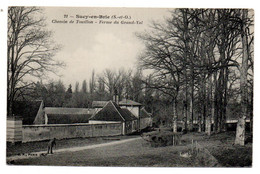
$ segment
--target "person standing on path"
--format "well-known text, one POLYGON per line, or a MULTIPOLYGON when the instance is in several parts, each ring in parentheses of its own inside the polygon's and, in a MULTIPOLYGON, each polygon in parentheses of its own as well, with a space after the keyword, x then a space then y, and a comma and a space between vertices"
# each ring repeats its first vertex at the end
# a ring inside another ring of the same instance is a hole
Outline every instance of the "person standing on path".
POLYGON ((50 140, 48 144, 48 148, 47 153, 48 155, 50 151, 51 154, 53 154, 52 148, 55 146, 56 148, 56 138, 54 138, 50 140))

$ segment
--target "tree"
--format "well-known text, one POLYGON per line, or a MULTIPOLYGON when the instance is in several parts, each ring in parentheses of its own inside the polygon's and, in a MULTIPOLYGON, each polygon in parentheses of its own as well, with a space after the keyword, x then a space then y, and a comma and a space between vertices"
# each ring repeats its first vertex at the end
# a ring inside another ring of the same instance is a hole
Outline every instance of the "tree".
POLYGON ((35 99, 41 99, 44 101, 44 105, 48 107, 62 107, 66 102, 66 96, 65 87, 62 81, 58 81, 56 82, 51 82, 47 84, 43 84, 37 83, 38 84, 34 86, 35 99))
POLYGON ((89 81, 89 92, 92 99, 94 94, 94 93, 96 89, 96 81, 95 76, 95 72, 93 69, 91 79, 89 81))
POLYGON ((86 94, 87 92, 87 84, 86 80, 83 80, 82 84, 82 88, 81 91, 86 94))
MULTIPOLYGON (((177 109, 181 109, 184 116, 184 126, 186 129, 189 115, 192 123, 196 114, 200 130, 205 131, 210 135, 211 125, 211 120, 214 119, 214 132, 226 131, 227 106, 236 100, 237 96, 231 94, 237 91, 238 85, 234 85, 240 78, 241 88, 241 104, 243 111, 240 115, 249 115, 252 121, 253 91, 253 33, 249 31, 252 25, 253 17, 241 16, 245 11, 238 9, 177 9, 172 11, 172 17, 164 21, 164 23, 152 23, 150 32, 147 31, 138 35, 144 42, 146 48, 140 57, 140 67, 152 70, 153 82, 149 84, 149 88, 162 92, 172 98, 173 106, 173 114, 167 115, 178 115, 177 109), (234 72, 238 72, 238 76, 234 76, 234 72), (190 114, 187 114, 189 106, 190 114)), ((244 122, 240 118, 241 127, 244 131, 244 122)), ((243 138, 243 131, 240 131, 240 134, 243 138)))
POLYGON ((13 104, 14 100, 16 100, 18 93, 22 93, 22 89, 29 87, 33 83, 24 81, 25 76, 43 77, 47 71, 54 71, 53 66, 62 66, 63 63, 54 60, 53 57, 60 47, 56 45, 54 45, 51 39, 52 33, 45 28, 45 20, 42 16, 42 9, 35 7, 9 7, 8 12, 8 32, 7 55, 7 68, 8 72, 7 83, 7 112, 8 116, 12 116, 13 104))
POLYGON ((240 81, 241 101, 241 106, 242 112, 239 117, 237 125, 236 134, 235 144, 244 145, 245 143, 245 120, 247 116, 248 118, 248 81, 247 83, 248 75, 248 63, 249 59, 248 42, 247 30, 249 30, 248 23, 247 25, 248 15, 248 10, 244 9, 245 10, 242 10, 241 32, 242 48, 242 63, 240 66, 240 73, 241 73, 240 77, 240 81))
POLYGON ((76 82, 75 85, 75 91, 73 92, 78 93, 79 93, 79 82, 76 82))

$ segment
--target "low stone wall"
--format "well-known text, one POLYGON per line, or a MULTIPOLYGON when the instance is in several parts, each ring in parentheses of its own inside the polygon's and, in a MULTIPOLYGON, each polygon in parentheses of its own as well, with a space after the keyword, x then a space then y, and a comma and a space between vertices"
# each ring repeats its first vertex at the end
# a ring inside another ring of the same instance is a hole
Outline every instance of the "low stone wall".
POLYGON ((49 125, 23 125, 22 130, 22 142, 40 141, 54 138, 59 139, 71 138, 88 137, 93 137, 110 136, 121 135, 122 133, 122 124, 120 123, 113 123, 97 124, 93 124, 84 123, 80 124, 59 124, 53 125, 55 124, 49 125))

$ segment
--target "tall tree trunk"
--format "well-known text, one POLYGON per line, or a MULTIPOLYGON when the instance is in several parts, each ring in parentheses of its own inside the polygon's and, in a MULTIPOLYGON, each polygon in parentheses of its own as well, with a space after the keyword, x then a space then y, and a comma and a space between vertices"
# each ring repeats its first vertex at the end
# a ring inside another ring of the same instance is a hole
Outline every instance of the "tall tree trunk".
POLYGON ((184 50, 184 62, 183 60, 184 66, 183 64, 184 68, 185 84, 185 98, 183 103, 184 105, 184 129, 187 130, 187 119, 188 109, 187 105, 188 101, 188 89, 187 80, 188 82, 187 73, 187 62, 189 55, 189 47, 188 43, 189 43, 188 33, 189 29, 188 27, 189 23, 187 15, 187 9, 185 9, 182 11, 183 15, 183 20, 184 28, 183 32, 184 44, 185 45, 184 50))
POLYGON ((205 76, 204 74, 202 87, 203 91, 202 89, 203 95, 203 131, 205 131, 206 127, 206 120, 208 115, 207 104, 208 100, 207 99, 207 92, 206 88, 207 90, 206 75, 205 76))
MULTIPOLYGON (((192 131, 193 129, 193 119, 194 121, 193 116, 193 89, 192 89, 191 93, 190 102, 190 106, 189 110, 190 114, 189 113, 190 117, 190 122, 189 125, 190 123, 189 130, 192 131)), ((193 86, 191 87, 193 88, 193 86)))
POLYGON ((205 125, 207 112, 206 103, 207 103, 206 98, 206 82, 205 78, 206 78, 205 74, 203 74, 201 75, 200 86, 199 93, 201 94, 199 96, 200 100, 200 111, 199 113, 200 117, 200 121, 201 131, 205 131, 205 125))
POLYGON ((250 103, 251 101, 250 107, 251 105, 250 110, 250 133, 253 133, 253 90, 252 88, 251 94, 251 98, 250 103))
POLYGON ((211 101, 212 93, 212 81, 211 83, 212 77, 214 75, 210 74, 209 73, 208 80, 208 84, 209 84, 207 96, 207 101, 208 101, 207 103, 208 107, 207 107, 209 111, 207 115, 206 121, 206 125, 205 132, 207 135, 211 135, 211 114, 212 114, 210 109, 211 109, 212 104, 211 106, 212 99, 211 101))
POLYGON ((212 86, 211 93, 211 118, 212 120, 215 119, 215 90, 216 92, 214 84, 215 77, 215 73, 213 73, 211 80, 211 88, 212 86))
POLYGON ((245 20, 247 17, 247 13, 249 12, 245 9, 243 10, 242 11, 242 30, 241 34, 242 44, 242 64, 240 68, 240 80, 241 100, 241 108, 242 112, 238 120, 236 132, 235 144, 241 145, 244 146, 245 142, 245 120, 247 116, 248 112, 247 111, 247 98, 248 96, 247 91, 248 93, 247 86, 247 82, 248 64, 248 60, 247 43, 246 29, 245 20))
POLYGON ((191 75, 190 73, 191 78, 190 93, 190 100, 189 111, 190 123, 189 130, 192 131, 193 129, 194 112, 193 104, 194 102, 194 74, 193 65, 191 65, 191 75))
POLYGON ((199 112, 198 115, 198 132, 202 132, 202 119, 201 112, 199 112))
POLYGON ((206 122, 205 132, 207 135, 211 135, 211 121, 210 116, 207 116, 205 123, 206 122))
POLYGON ((188 121, 187 117, 188 111, 187 104, 187 100, 186 99, 188 98, 184 97, 186 98, 184 102, 184 121, 183 119, 184 123, 184 130, 187 131, 187 119, 188 121))
POLYGON ((198 132, 201 132, 202 130, 202 120, 203 114, 202 116, 203 112, 203 102, 204 104, 203 100, 203 96, 202 91, 203 93, 202 85, 202 81, 201 79, 199 86, 200 84, 200 89, 198 91, 199 95, 198 96, 199 100, 199 104, 197 105, 199 105, 198 116, 198 132))
POLYGON ((226 123, 226 117, 227 103, 228 100, 227 97, 228 79, 228 75, 229 71, 228 72, 228 67, 226 67, 225 70, 223 81, 224 94, 223 99, 222 115, 222 123, 221 127, 222 125, 221 129, 222 131, 226 131, 227 128, 226 123))
POLYGON ((218 86, 217 75, 217 71, 216 74, 214 76, 215 87, 214 102, 215 109, 214 112, 215 110, 214 119, 214 132, 217 133, 218 133, 218 123, 219 117, 218 119, 219 115, 219 106, 218 101, 219 101, 218 97, 219 99, 218 92, 219 94, 218 90, 218 86))
MULTIPOLYGON (((172 117, 173 121, 172 120, 173 124, 173 132, 176 133, 177 131, 177 118, 178 120, 177 111, 177 98, 175 98, 173 102, 173 119, 172 117)), ((173 143, 174 145, 174 142, 173 143)))

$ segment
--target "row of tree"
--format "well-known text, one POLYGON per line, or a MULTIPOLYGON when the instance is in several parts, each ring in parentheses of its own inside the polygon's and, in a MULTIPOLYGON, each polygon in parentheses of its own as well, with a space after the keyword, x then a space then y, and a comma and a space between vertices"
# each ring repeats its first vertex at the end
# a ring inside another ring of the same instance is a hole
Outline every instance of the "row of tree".
POLYGON ((140 71, 135 72, 134 74, 132 70, 124 71, 126 70, 122 69, 117 72, 107 69, 104 72, 96 75, 93 70, 92 75, 88 83, 85 79, 80 86, 79 82, 75 83, 73 88, 71 84, 66 90, 66 88, 62 81, 52 82, 45 84, 41 82, 37 82, 30 91, 30 95, 31 99, 40 99, 44 100, 46 106, 61 107, 91 107, 92 101, 96 100, 103 101, 112 100, 116 90, 119 97, 119 99, 126 98, 131 99, 137 101, 143 101, 144 94, 148 95, 147 94, 142 85, 142 75, 140 71))
MULTIPOLYGON (((169 104, 168 97, 163 95, 158 91, 147 87, 151 80, 150 76, 146 77, 142 75, 140 71, 127 70, 121 69, 118 72, 107 69, 103 73, 97 74, 93 71, 88 83, 85 79, 82 83, 76 82, 74 86, 70 85, 66 88, 62 81, 58 81, 46 83, 38 82, 33 85, 29 90, 27 87, 27 91, 25 97, 18 100, 44 100, 45 106, 54 107, 63 107, 86 108, 92 108, 92 101, 105 101, 112 100, 116 90, 120 101, 125 98, 133 100, 142 103, 150 113, 151 112, 157 116, 155 117, 166 117, 166 113, 162 115, 158 113, 160 113, 161 108, 168 109, 169 104)), ((166 120, 158 118, 159 123, 166 120)))
POLYGON ((203 130, 210 135, 211 131, 211 120, 214 120, 214 132, 226 131, 227 107, 229 103, 241 103, 241 111, 239 115, 239 120, 237 125, 236 144, 244 145, 245 129, 245 119, 250 117, 252 124, 253 108, 253 25, 253 12, 246 9, 177 9, 172 12, 172 17, 166 20, 162 23, 152 23, 151 30, 136 35, 144 42, 146 48, 139 59, 140 67, 153 70, 152 79, 154 80, 148 86, 162 92, 172 99, 172 122, 173 130, 177 131, 178 108, 183 108, 183 112, 185 125, 185 129, 192 128, 194 121, 194 115, 198 116, 199 131, 203 130))

